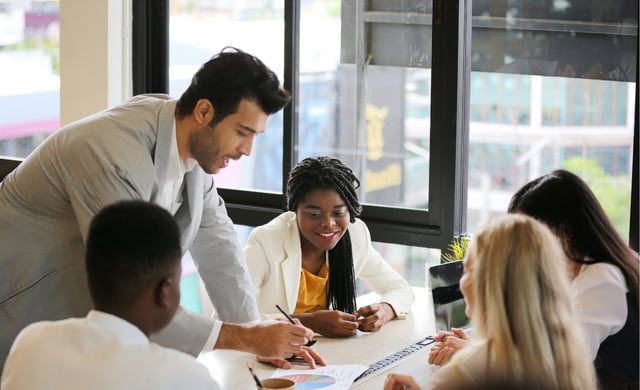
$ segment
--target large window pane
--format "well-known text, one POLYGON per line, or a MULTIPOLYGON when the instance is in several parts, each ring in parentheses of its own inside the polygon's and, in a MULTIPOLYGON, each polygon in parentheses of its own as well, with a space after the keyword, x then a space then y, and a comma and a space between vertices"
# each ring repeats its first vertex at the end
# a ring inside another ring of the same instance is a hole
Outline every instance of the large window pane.
POLYGON ((527 181, 558 168, 567 169, 581 176, 592 188, 623 237, 628 237, 630 205, 638 25, 638 7, 637 0, 597 3, 570 0, 559 2, 534 3, 522 1, 473 2, 473 22, 470 125, 470 141, 468 197, 468 227, 470 231, 495 214, 505 212, 511 195, 527 181))
POLYGON ((60 78, 58 1, 50 1, 0 0, 0 155, 16 157, 26 157, 38 144, 59 127, 60 119, 60 78))
MULTIPOLYGON (((170 4, 170 62, 170 95, 178 98, 187 87, 198 67, 226 46, 233 46, 258 57, 277 74, 283 83, 284 35, 284 0, 274 1, 194 1, 172 0, 170 4)), ((254 189, 280 192, 282 184, 282 111, 269 119, 266 132, 257 137, 250 157, 244 157, 238 161, 232 161, 229 166, 216 175, 215 179, 218 186, 245 189, 254 189)))
POLYGON ((430 2, 419 1, 397 2, 374 1, 357 2, 317 0, 302 2, 300 41, 300 89, 298 159, 313 155, 325 154, 340 158, 356 172, 362 183, 360 198, 364 203, 426 209, 428 204, 429 119, 430 105, 430 47, 431 43, 430 2))

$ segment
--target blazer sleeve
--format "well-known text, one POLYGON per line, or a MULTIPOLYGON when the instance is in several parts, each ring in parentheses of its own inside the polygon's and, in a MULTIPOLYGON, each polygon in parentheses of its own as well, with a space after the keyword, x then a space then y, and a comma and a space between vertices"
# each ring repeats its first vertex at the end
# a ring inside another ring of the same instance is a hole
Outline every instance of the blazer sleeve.
POLYGON ((360 278, 369 284, 377 294, 381 295, 380 302, 385 302, 390 304, 396 312, 397 318, 404 319, 409 311, 410 307, 414 300, 414 295, 413 290, 408 282, 384 260, 380 254, 373 248, 369 231, 364 222, 358 219, 356 220, 349 229, 352 242, 353 258, 356 277, 360 278))
POLYGON ((226 322, 245 323, 259 320, 259 314, 253 288, 250 280, 248 271, 233 223, 227 214, 224 201, 218 194, 211 178, 204 184, 209 187, 205 190, 202 217, 198 231, 192 244, 189 249, 191 253, 219 319, 226 322))
POLYGON ((179 305, 177 312, 168 326, 158 333, 151 336, 150 340, 163 346, 175 349, 197 357, 199 353, 203 352, 203 347, 211 335, 213 329, 217 330, 218 334, 222 324, 218 321, 190 311, 179 305))

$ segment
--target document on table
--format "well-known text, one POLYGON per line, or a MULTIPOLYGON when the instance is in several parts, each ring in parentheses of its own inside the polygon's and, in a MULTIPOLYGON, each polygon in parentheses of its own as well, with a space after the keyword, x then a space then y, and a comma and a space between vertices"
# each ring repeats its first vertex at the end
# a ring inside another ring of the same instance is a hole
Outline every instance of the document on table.
POLYGON ((327 366, 318 366, 316 369, 304 368, 299 369, 293 368, 287 370, 281 369, 274 370, 272 377, 285 377, 296 381, 296 390, 313 390, 317 389, 336 390, 349 389, 357 377, 370 367, 359 365, 329 365, 327 366))

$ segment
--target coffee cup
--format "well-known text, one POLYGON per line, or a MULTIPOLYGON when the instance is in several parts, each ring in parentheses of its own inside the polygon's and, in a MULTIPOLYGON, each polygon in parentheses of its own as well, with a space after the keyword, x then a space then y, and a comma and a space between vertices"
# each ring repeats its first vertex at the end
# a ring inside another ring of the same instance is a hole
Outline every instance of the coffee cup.
POLYGON ((284 378, 267 378, 261 380, 263 387, 256 387, 260 390, 294 390, 296 386, 294 381, 290 379, 284 378))

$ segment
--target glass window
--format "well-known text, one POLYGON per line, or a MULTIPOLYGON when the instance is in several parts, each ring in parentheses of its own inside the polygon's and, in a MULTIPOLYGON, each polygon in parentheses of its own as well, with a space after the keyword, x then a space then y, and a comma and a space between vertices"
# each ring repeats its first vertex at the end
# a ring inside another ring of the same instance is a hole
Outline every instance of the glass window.
MULTIPOLYGON (((373 242, 374 247, 389 264, 409 282, 412 286, 425 287, 425 278, 426 266, 440 263, 440 250, 436 249, 394 244, 377 242, 373 242)), ((359 281, 358 288, 358 295, 372 291, 370 287, 362 281, 359 281)))
POLYGON ((58 1, 48 1, 0 0, 0 155, 15 157, 26 157, 49 134, 57 129, 60 123, 60 74, 58 1))
POLYGON ((590 2, 569 0, 535 3, 520 1, 473 1, 472 56, 467 230, 472 231, 493 215, 506 212, 511 195, 528 181, 558 168, 570 170, 583 178, 592 188, 622 236, 628 237, 631 194, 631 182, 638 32, 638 1, 624 0, 613 3, 598 3, 597 7, 590 2))
MULTIPOLYGON (((340 158, 353 169, 362 180, 361 202, 423 209, 427 208, 430 80, 429 59, 430 31, 423 2, 401 7, 383 2, 375 2, 364 7, 337 0, 301 1, 300 14, 298 96, 297 118, 298 130, 296 150, 298 160, 308 156, 326 154, 340 158), (397 16, 412 12, 421 13, 412 24, 399 23, 397 16), (406 48, 403 52, 391 53, 385 48, 398 38, 406 48), (364 44, 376 53, 363 59, 360 54, 364 44)), ((187 2, 175 0, 171 2, 170 31, 170 94, 178 98, 199 65, 224 46, 231 45, 256 55, 277 72, 282 80, 284 51, 284 1, 206 2, 187 2)), ((269 130, 256 139, 252 156, 236 162, 215 177, 219 186, 280 192, 282 187, 282 112, 269 122, 269 130)))
POLYGON ((427 5, 423 2, 355 2, 317 0, 302 2, 300 27, 300 93, 299 112, 298 159, 313 155, 329 155, 337 157, 354 169, 362 182, 360 200, 370 204, 427 209, 428 200, 430 81, 430 27, 427 23, 427 5), (415 17, 406 19, 413 12, 415 17))
MULTIPOLYGON (((284 0, 274 1, 192 1, 172 0, 170 4, 169 61, 169 94, 177 99, 187 87, 193 75, 202 64, 226 46, 233 46, 258 57, 277 74, 283 83, 284 65, 284 0)), ((269 119, 267 130, 255 139, 251 156, 233 162, 215 177, 218 186, 242 189, 252 189, 281 192, 282 184, 282 167, 283 119, 281 111, 269 119)))

